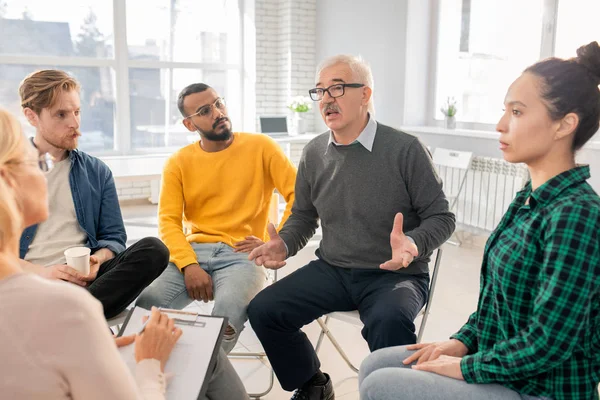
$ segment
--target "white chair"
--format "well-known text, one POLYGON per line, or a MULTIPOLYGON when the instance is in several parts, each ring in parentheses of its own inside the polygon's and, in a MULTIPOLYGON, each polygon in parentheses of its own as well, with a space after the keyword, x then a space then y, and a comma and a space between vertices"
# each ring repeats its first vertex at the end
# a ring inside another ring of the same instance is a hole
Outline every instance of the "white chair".
MULTIPOLYGON (((279 221, 279 193, 273 193, 271 200, 269 212, 269 221, 277 226, 279 221)), ((261 361, 267 359, 266 353, 263 351, 259 352, 230 352, 228 357, 233 358, 253 358, 261 361)), ((268 386, 264 391, 256 393, 248 393, 249 397, 256 399, 260 399, 262 397, 267 395, 272 389, 274 385, 274 379, 275 377, 273 369, 271 367, 269 383, 268 386)), ((266 270, 269 276, 269 280, 274 284, 277 280, 277 270, 266 270)))
MULTIPOLYGON (((324 336, 327 336, 334 346, 337 351, 347 364, 353 371, 358 373, 358 368, 354 365, 332 333, 328 326, 329 319, 334 319, 342 321, 361 328, 363 324, 357 311, 351 311, 349 312, 334 312, 326 315, 324 321, 322 318, 316 319, 322 329, 315 347, 317 354, 320 349, 324 336)), ((421 342, 430 310, 433 298, 440 264, 442 255, 442 248, 437 248, 436 253, 435 260, 429 287, 429 297, 425 305, 418 315, 422 317, 417 336, 417 343, 421 342)))
POLYGON ((435 148, 432 159, 444 184, 445 193, 450 205, 450 211, 457 204, 459 196, 464 188, 469 167, 470 167, 473 156, 472 152, 459 151, 442 148, 435 148), (457 186, 455 182, 459 184, 457 186))
MULTIPOLYGON (((472 152, 459 151, 442 148, 435 148, 432 159, 435 166, 444 186, 444 192, 450 205, 449 206, 450 211, 455 210, 458 214, 458 205, 459 197, 465 188, 468 173, 473 157, 472 152)), ((457 241, 448 240, 449 243, 460 246, 462 242, 455 231, 453 234, 457 241)))
MULTIPOLYGON (((267 360, 267 356, 264 351, 258 352, 233 352, 233 351, 228 354, 228 358, 251 358, 256 359, 260 361, 267 360)), ((264 391, 255 393, 248 393, 249 398, 258 399, 262 397, 267 395, 272 389, 274 385, 274 379, 275 377, 273 369, 271 367, 269 382, 267 387, 264 391)), ((273 283, 277 281, 277 272, 275 269, 271 277, 273 283)))

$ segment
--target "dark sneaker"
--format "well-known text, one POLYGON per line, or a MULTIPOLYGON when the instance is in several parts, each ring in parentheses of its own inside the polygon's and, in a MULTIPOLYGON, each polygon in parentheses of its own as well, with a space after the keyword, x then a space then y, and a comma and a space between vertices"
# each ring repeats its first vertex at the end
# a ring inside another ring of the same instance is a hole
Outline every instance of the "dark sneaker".
POLYGON ((328 374, 324 373, 327 379, 326 383, 324 385, 316 386, 317 385, 310 386, 306 386, 296 390, 290 400, 334 400, 335 398, 332 382, 328 374))

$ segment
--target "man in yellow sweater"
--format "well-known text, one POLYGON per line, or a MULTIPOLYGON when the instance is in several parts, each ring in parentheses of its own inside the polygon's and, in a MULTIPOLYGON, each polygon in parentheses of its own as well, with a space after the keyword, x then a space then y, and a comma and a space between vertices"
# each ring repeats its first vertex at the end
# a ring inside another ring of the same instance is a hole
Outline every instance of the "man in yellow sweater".
POLYGON ((293 203, 296 169, 276 143, 267 135, 233 132, 224 101, 214 89, 205 84, 197 83, 186 87, 178 96, 178 107, 184 118, 183 123, 188 130, 199 133, 200 140, 179 150, 170 157, 164 168, 159 203, 159 235, 170 251, 170 263, 164 273, 145 289, 135 304, 145 308, 153 306, 182 309, 194 300, 215 301, 213 314, 227 316, 229 321, 222 347, 228 352, 233 348, 247 318, 246 310, 249 303, 264 286, 266 279, 265 270, 248 260, 248 253, 268 238, 267 228, 270 203, 275 188, 285 198, 287 205, 280 227, 287 220, 293 203))

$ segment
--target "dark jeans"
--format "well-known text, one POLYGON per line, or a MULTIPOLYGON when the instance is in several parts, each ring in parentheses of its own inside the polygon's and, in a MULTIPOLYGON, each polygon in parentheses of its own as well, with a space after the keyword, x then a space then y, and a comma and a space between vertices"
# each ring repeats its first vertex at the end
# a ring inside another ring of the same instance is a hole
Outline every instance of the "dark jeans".
POLYGON ((97 277, 88 287, 89 292, 102 303, 107 320, 117 315, 133 302, 138 295, 164 271, 169 261, 169 252, 165 245, 157 238, 149 237, 140 240, 112 259, 102 264, 99 269, 97 277))
POLYGON ((429 274, 405 275, 383 270, 365 269, 347 269, 336 267, 317 259, 260 292, 249 305, 248 314, 252 326, 262 344, 283 389, 290 391, 301 387, 320 367, 320 362, 311 343, 300 328, 325 314, 336 311, 347 311, 358 310, 363 324, 362 335, 367 341, 371 351, 387 347, 415 343, 416 339, 414 321, 427 299, 429 274))

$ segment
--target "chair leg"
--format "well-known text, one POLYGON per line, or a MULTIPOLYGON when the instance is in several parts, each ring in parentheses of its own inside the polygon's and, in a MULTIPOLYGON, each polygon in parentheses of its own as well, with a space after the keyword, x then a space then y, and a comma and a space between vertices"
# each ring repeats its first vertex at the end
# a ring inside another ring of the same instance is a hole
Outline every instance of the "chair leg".
POLYGON ((436 285, 441 260, 442 252, 441 246, 437 251, 434 263, 433 273, 431 279, 429 290, 429 297, 427 301, 426 305, 422 313, 422 318, 421 322, 417 336, 417 343, 421 343, 421 342, 428 317, 430 312, 430 308, 432 303, 436 285))
MULTIPOLYGON (((315 347, 315 351, 318 355, 318 353, 322 344, 323 339, 325 335, 325 332, 322 328, 317 342, 317 343, 315 347)), ((324 324, 327 325, 329 321, 330 316, 325 316, 325 319, 324 324)))
POLYGON ((321 327, 322 333, 326 335, 332 343, 340 355, 351 369, 358 374, 359 369, 355 367, 333 335, 326 324, 319 318, 317 321, 321 327))
POLYGON ((459 247, 462 245, 463 241, 463 239, 461 239, 458 233, 458 231, 454 231, 450 239, 447 240, 447 243, 459 247), (454 238, 457 240, 452 240, 452 238, 454 238))
POLYGON ((248 393, 248 397, 255 399, 259 399, 262 397, 267 395, 272 389, 274 385, 274 371, 271 369, 269 386, 266 390, 260 393, 248 393))
POLYGON ((421 343, 422 338, 424 333, 424 331, 426 324, 429 312, 427 312, 423 314, 417 337, 416 343, 421 343))
MULTIPOLYGON (((232 352, 227 356, 230 358, 255 358, 259 360, 266 358, 266 352, 232 352)), ((262 397, 267 395, 273 389, 274 383, 274 372, 271 367, 270 375, 269 384, 266 390, 262 392, 258 393, 248 393, 249 398, 258 399, 262 397)))

